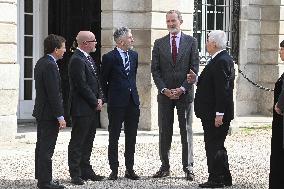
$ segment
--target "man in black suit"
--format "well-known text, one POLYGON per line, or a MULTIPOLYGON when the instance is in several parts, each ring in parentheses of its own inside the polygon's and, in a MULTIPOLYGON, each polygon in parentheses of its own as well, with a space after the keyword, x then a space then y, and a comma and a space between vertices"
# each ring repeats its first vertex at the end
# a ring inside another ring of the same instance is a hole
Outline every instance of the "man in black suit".
POLYGON ((34 68, 35 84, 36 95, 33 115, 36 119, 37 123, 37 139, 35 153, 35 178, 38 179, 37 187, 40 189, 61 189, 65 187, 57 182, 52 181, 52 158, 54 151, 59 130, 66 127, 66 123, 63 116, 64 116, 62 95, 60 85, 61 82, 58 67, 56 61, 62 58, 66 51, 65 44, 65 40, 63 37, 51 34, 44 39, 44 56, 38 60, 34 68))
POLYGON ((135 148, 137 131, 140 113, 139 105, 140 105, 138 93, 136 85, 136 78, 138 63, 138 55, 136 51, 131 50, 134 41, 131 32, 131 30, 125 27, 120 27, 114 33, 114 40, 116 43, 115 49, 102 56, 102 84, 107 104, 108 117, 109 121, 109 139, 108 156, 110 168, 112 171, 109 177, 110 180, 117 180, 118 169, 119 165, 118 158, 118 142, 122 126, 124 122, 125 144, 125 167, 126 165, 125 177, 134 180, 140 179, 133 170, 135 148))
POLYGON ((151 70, 153 78, 158 90, 158 94, 157 98, 158 104, 158 115, 159 137, 159 147, 160 157, 162 164, 158 172, 157 172, 152 176, 155 178, 165 177, 170 175, 169 154, 173 133, 174 109, 176 106, 178 118, 182 145, 182 160, 183 170, 186 176, 186 179, 190 181, 194 180, 193 166, 192 131, 192 104, 194 92, 192 84, 187 83, 186 78, 187 72, 188 74, 191 68, 195 73, 198 73, 199 67, 199 58, 196 39, 180 31, 180 26, 183 22, 181 13, 176 10, 172 10, 166 13, 166 21, 169 34, 155 41, 152 54, 152 61, 151 70))
MULTIPOLYGON (((229 168, 227 152, 224 143, 229 129, 230 123, 234 116, 233 94, 234 82, 234 64, 232 59, 225 49, 227 42, 225 32, 218 30, 209 33, 207 43, 206 45, 208 53, 213 57, 206 66, 197 80, 197 86, 196 95, 194 103, 195 115, 200 118, 203 126, 205 146, 209 176, 208 181, 199 185, 202 188, 217 188, 232 185, 232 179, 229 168)), ((187 77, 187 81, 191 83, 196 82, 196 73, 190 72, 187 77)))
POLYGON ((83 185, 85 180, 99 181, 105 177, 95 174, 90 163, 90 158, 97 127, 99 123, 98 115, 100 110, 102 109, 103 100, 103 95, 100 88, 100 84, 97 73, 97 69, 95 63, 89 54, 90 52, 94 52, 96 49, 96 39, 94 34, 89 31, 80 31, 77 36, 76 39, 78 46, 73 55, 71 56, 69 66, 70 88, 70 114, 72 118, 72 128, 71 137, 68 148, 68 159, 69 171, 71 178, 71 183, 78 185, 83 185))

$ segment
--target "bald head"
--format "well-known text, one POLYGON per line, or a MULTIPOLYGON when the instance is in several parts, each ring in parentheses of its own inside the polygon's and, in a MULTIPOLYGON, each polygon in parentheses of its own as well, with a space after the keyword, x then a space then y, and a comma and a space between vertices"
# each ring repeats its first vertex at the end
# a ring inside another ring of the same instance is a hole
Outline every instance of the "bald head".
POLYGON ((94 40, 94 38, 95 38, 93 33, 89 31, 80 31, 77 36, 76 39, 77 43, 80 44, 81 44, 86 41, 94 40))
POLYGON ((95 47, 97 43, 96 40, 95 36, 92 32, 88 31, 80 31, 77 36, 76 39, 78 46, 78 47, 88 53, 91 52, 95 52, 96 48, 95 47))

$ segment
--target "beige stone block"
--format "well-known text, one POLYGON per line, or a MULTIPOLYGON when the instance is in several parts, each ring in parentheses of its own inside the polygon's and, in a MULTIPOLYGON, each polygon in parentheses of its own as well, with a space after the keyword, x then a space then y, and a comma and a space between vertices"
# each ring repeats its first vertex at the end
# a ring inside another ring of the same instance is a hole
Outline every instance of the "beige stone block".
MULTIPOLYGON (((259 5, 280 5, 281 3, 281 1, 277 0, 268 0, 270 1, 266 0, 249 0, 250 5, 251 4, 255 4, 254 5, 256 4, 259 5)), ((242 0, 242 2, 246 1, 248 0, 242 0)))
POLYGON ((150 64, 147 64, 139 63, 138 67, 137 76, 136 81, 137 79, 137 84, 138 92, 140 97, 140 101, 141 107, 145 108, 149 108, 151 105, 151 86, 152 88, 151 81, 151 71, 150 64))
POLYGON ((110 29, 114 27, 117 27, 126 26, 130 28, 150 28, 151 26, 151 15, 150 13, 132 12, 102 12, 101 16, 102 22, 101 21, 102 25, 101 27, 104 29, 110 29))
POLYGON ((15 90, 9 90, 1 89, 0 92, 0 100, 1 104, 0 109, 0 116, 16 115, 17 110, 17 106, 19 97, 18 95, 19 91, 14 89, 15 90))
POLYGON ((134 50, 138 52, 138 55, 139 63, 148 64, 151 62, 151 48, 149 47, 150 48, 138 47, 134 46, 134 50))
POLYGON ((173 0, 153 0, 152 3, 152 10, 155 11, 162 11, 166 12, 173 9, 181 11, 183 13, 191 13, 193 12, 194 4, 194 0, 181 1, 173 0))
POLYGON ((247 49, 247 62, 249 63, 253 63, 258 64, 260 61, 260 50, 251 49, 247 49))
MULTIPOLYGON (((245 100, 243 101, 237 101, 236 106, 236 116, 242 116, 255 115, 259 114, 258 109, 258 105, 256 101, 254 100, 245 100)), ((238 126, 241 127, 241 125, 238 126)))
POLYGON ((279 20, 280 12, 280 6, 263 6, 261 9, 261 14, 262 20, 279 20))
POLYGON ((17 53, 17 46, 14 44, 0 44, 0 63, 16 63, 17 53))
POLYGON ((261 39, 261 48, 262 50, 267 49, 271 50, 275 49, 273 50, 278 50, 279 46, 279 36, 277 35, 262 35, 260 39, 261 39))
POLYGON ((282 6, 280 6, 280 11, 279 20, 284 20, 284 7, 282 6))
POLYGON ((257 20, 258 21, 252 20, 248 20, 247 22, 247 26, 248 30, 247 33, 251 35, 259 35, 260 33, 261 22, 257 20))
POLYGON ((256 6, 251 5, 247 6, 242 6, 241 9, 242 10, 241 13, 241 19, 256 20, 260 20, 261 18, 261 8, 260 6, 256 6))
POLYGON ((162 38, 163 37, 169 33, 167 29, 154 29, 152 30, 151 31, 151 45, 153 46, 156 39, 162 38))
POLYGON ((15 115, 10 115, 6 116, 0 116, 0 141, 13 141, 15 138, 17 131, 17 116, 15 115))
POLYGON ((116 1, 110 0, 104 0, 103 2, 102 0, 101 7, 102 11, 122 10, 123 11, 134 11, 138 12, 140 11, 144 11, 147 6, 148 8, 148 4, 145 8, 145 0, 134 0, 136 1, 130 0, 114 0, 116 1))
POLYGON ((260 36, 258 35, 248 35, 246 44, 246 48, 259 49, 260 47, 260 36))
POLYGON ((280 24, 279 21, 262 21, 261 26, 261 34, 279 34, 279 28, 280 24))
MULTIPOLYGON (((274 102, 273 92, 269 91, 267 91, 261 90, 259 93, 259 102, 262 102, 258 104, 258 109, 260 114, 266 116, 272 116, 273 108, 273 100, 274 102)), ((274 84, 263 83, 261 84, 269 88, 274 88, 274 84)))
POLYGON ((278 79, 279 71, 277 64, 273 64, 275 65, 259 65, 259 82, 268 83, 273 83, 278 79))
POLYGON ((114 38, 113 40, 113 35, 114 29, 103 29, 101 32, 101 42, 102 46, 111 46, 115 45, 114 38))
POLYGON ((278 51, 276 50, 270 50, 268 51, 262 51, 261 53, 260 60, 260 64, 269 64, 276 65, 276 64, 278 61, 278 51))
POLYGON ((3 43, 12 43, 10 42, 16 43, 17 41, 17 26, 13 24, 10 24, 0 23, 0 41, 3 43))
POLYGON ((16 4, 10 3, 0 3, 0 22, 11 22, 16 23, 17 21, 17 8, 16 4))
POLYGON ((14 89, 19 90, 19 65, 17 64, 0 64, 0 77, 1 75, 0 84, 0 90, 14 89))
MULTIPOLYGON (((279 21, 279 35, 282 35, 279 37, 283 39, 281 41, 280 42, 283 40, 284 40, 284 36, 283 38, 284 32, 284 21, 283 21, 279 21)), ((283 20, 284 20, 284 18, 283 16, 283 20)), ((284 15, 284 11, 283 14, 284 15)))
POLYGON ((102 47, 101 50, 101 55, 103 55, 107 53, 112 50, 113 50, 114 47, 102 47))
POLYGON ((134 45, 137 46, 141 46, 146 48, 150 48, 151 46, 151 30, 149 29, 134 29, 133 28, 132 33, 134 40, 134 45))

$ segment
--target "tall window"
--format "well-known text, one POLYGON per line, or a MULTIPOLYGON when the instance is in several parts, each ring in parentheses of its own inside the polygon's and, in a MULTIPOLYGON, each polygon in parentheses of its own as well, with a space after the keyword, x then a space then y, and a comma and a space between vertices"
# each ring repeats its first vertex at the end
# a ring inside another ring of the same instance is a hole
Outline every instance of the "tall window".
POLYGON ((24 3, 24 69, 24 96, 24 100, 32 100, 33 84, 33 0, 25 0, 24 3))
POLYGON ((210 58, 208 53, 206 52, 206 48, 205 46, 207 38, 208 33, 213 30, 222 30, 226 32, 228 40, 227 46, 230 54, 232 43, 232 20, 233 4, 233 0, 195 0, 195 4, 194 25, 194 36, 198 41, 198 47, 200 56, 201 64, 206 64, 207 60, 210 58))

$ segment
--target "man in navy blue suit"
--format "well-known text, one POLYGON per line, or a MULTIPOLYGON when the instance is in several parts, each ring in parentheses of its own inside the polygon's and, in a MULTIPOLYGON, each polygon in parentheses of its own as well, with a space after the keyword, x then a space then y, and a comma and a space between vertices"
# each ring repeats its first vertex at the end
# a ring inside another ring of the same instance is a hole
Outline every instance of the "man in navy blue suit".
POLYGON ((125 144, 125 167, 126 165, 125 177, 134 180, 138 180, 139 176, 133 170, 136 139, 138 125, 140 113, 139 105, 140 105, 138 93, 136 85, 136 78, 138 63, 138 53, 132 50, 132 45, 134 41, 131 32, 131 30, 125 27, 121 27, 116 30, 113 35, 116 46, 113 50, 102 56, 102 85, 107 105, 107 109, 109 122, 108 131, 109 129, 109 139, 108 156, 110 168, 112 171, 109 177, 109 180, 117 180, 118 169, 119 165, 118 158, 118 142, 122 126, 124 122, 125 144))

